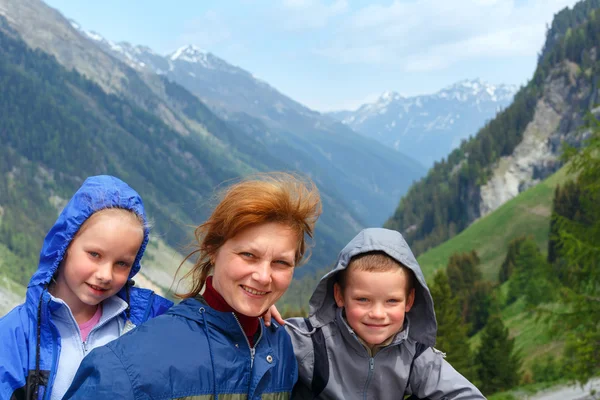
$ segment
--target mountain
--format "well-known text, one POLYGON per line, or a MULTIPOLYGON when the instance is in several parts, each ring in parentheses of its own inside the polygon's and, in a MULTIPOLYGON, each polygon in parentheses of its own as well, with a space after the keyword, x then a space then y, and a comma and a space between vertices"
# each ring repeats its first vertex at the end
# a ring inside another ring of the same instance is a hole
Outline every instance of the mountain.
POLYGON ((474 221, 491 212, 519 193, 536 184, 562 166, 560 156, 563 142, 578 146, 583 138, 581 131, 586 115, 598 101, 598 84, 600 65, 597 55, 600 44, 600 18, 598 18, 599 0, 585 0, 556 14, 549 30, 532 79, 515 94, 513 102, 488 123, 472 138, 464 142, 444 159, 435 163, 426 176, 414 185, 401 200, 393 216, 386 222, 386 226, 403 232, 417 253, 421 253, 445 241, 462 231, 474 221))
MULTIPOLYGON (((261 142, 234 124, 223 120, 186 89, 162 76, 135 70, 81 36, 61 15, 37 0, 0 0, 0 158, 0 284, 3 299, 18 298, 35 268, 43 237, 68 199, 87 176, 106 173, 119 176, 141 193, 153 225, 153 233, 145 265, 154 265, 142 279, 144 285, 165 289, 171 286, 174 269, 183 258, 172 249, 185 253, 192 238, 192 227, 202 222, 211 208, 216 188, 221 184, 255 172, 274 170, 298 171, 291 161, 271 154, 261 142), (6 296, 7 291, 18 296, 6 296)), ((312 263, 299 270, 299 275, 329 263, 342 246, 363 225, 334 187, 315 179, 321 191, 326 212, 318 222, 312 263)))
POLYGON ((114 43, 105 39, 97 33, 84 31, 76 22, 72 21, 73 27, 104 50, 133 68, 146 73, 157 74, 181 85, 199 98, 221 117, 258 140, 273 155, 291 162, 295 168, 308 174, 328 187, 335 189, 347 202, 363 224, 376 226, 382 224, 393 211, 396 201, 408 188, 413 181, 424 175, 425 170, 419 162, 404 154, 400 154, 356 133, 343 124, 330 117, 311 110, 282 94, 265 82, 255 77, 250 73, 192 45, 184 46, 165 56, 159 55, 147 47, 135 46, 125 42, 114 43))
POLYGON ((343 111, 328 113, 333 117, 338 119, 354 130, 405 154, 410 154, 425 166, 432 166, 434 162, 445 157, 464 140, 473 135, 489 120, 511 103, 517 88, 512 85, 493 85, 478 79, 473 80, 463 80, 441 90, 435 94, 410 97, 405 97, 395 92, 384 92, 376 102, 362 105, 355 111, 343 111))

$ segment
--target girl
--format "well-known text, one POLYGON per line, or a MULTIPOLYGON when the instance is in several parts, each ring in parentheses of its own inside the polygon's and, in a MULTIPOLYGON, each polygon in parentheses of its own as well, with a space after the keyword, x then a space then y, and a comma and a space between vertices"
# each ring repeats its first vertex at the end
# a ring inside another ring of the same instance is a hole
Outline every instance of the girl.
POLYGON ((191 291, 182 296, 186 299, 162 316, 150 321, 134 331, 92 352, 83 362, 65 398, 171 399, 175 398, 214 399, 288 399, 297 378, 297 366, 289 335, 275 324, 265 327, 259 317, 280 298, 290 284, 294 269, 304 258, 306 250, 305 235, 311 236, 322 207, 316 186, 309 186, 288 174, 271 174, 232 185, 206 222, 197 228, 198 249, 194 252, 200 256, 190 274, 193 278, 191 291))
POLYGON ((0 339, 3 349, 0 356, 0 399, 61 399, 69 386, 83 357, 94 348, 105 344, 146 320, 165 312, 173 303, 148 290, 135 288, 131 279, 140 269, 140 261, 148 241, 148 229, 142 201, 139 195, 125 183, 111 176, 96 176, 87 179, 62 211, 54 225, 47 234, 42 247, 38 269, 29 282, 25 302, 0 319, 0 339))

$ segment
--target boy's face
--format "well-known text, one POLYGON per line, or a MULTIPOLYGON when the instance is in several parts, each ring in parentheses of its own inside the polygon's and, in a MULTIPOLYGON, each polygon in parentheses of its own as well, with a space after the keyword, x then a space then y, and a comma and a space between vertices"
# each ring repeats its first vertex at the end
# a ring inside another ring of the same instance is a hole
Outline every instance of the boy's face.
POLYGON ((346 286, 344 290, 336 283, 334 287, 334 295, 337 305, 345 308, 347 322, 357 335, 371 347, 383 343, 388 338, 402 330, 405 313, 411 309, 414 301, 414 288, 407 297, 407 277, 405 271, 401 268, 394 268, 388 271, 364 271, 351 268, 347 273, 346 286))

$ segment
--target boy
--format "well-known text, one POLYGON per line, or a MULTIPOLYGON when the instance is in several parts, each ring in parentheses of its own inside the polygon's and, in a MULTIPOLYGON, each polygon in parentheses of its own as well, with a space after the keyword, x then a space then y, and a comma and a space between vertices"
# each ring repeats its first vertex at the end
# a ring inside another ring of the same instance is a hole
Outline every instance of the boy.
POLYGON ((360 232, 341 252, 334 270, 324 276, 311 297, 309 319, 296 318, 288 319, 286 326, 291 336, 299 368, 299 378, 292 398, 305 399, 402 399, 407 393, 422 399, 485 399, 475 387, 444 360, 444 354, 434 349, 437 327, 432 298, 417 261, 400 233, 382 228, 370 228, 360 232))

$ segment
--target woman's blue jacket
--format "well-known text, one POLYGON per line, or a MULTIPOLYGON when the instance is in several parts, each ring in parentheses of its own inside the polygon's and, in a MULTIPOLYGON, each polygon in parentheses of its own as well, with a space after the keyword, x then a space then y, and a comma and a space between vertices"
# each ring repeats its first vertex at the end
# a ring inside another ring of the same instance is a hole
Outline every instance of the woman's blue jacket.
POLYGON ((216 311, 208 306, 201 297, 185 299, 167 312, 104 346, 94 349, 83 361, 64 399, 110 398, 119 399, 219 399, 223 400, 262 399, 289 399, 297 378, 297 366, 290 338, 284 328, 274 324, 267 328, 261 320, 260 335, 253 350, 250 347, 246 337, 233 313, 216 311))

